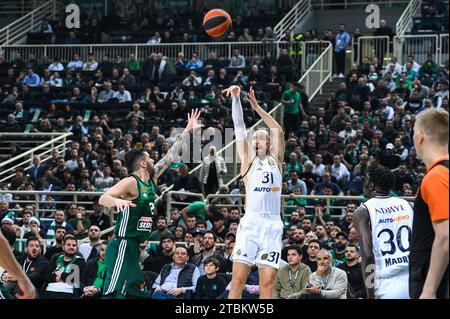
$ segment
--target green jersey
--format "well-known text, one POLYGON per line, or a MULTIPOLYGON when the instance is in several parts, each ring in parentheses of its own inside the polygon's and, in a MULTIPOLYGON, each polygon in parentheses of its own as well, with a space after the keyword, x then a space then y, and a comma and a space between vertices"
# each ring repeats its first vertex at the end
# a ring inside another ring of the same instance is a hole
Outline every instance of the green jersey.
POLYGON ((294 114, 298 114, 300 109, 299 110, 299 105, 301 100, 301 96, 300 92, 295 92, 292 90, 287 90, 282 94, 282 99, 289 101, 289 103, 285 104, 284 109, 285 113, 294 114))
POLYGON ((144 242, 148 239, 149 235, 152 230, 154 203, 156 199, 156 186, 151 178, 148 184, 140 179, 140 178, 133 174, 128 175, 135 178, 138 184, 139 196, 131 201, 137 206, 135 207, 127 207, 122 211, 119 214, 118 220, 115 229, 115 233, 116 237, 121 238, 133 239, 140 242, 144 242))

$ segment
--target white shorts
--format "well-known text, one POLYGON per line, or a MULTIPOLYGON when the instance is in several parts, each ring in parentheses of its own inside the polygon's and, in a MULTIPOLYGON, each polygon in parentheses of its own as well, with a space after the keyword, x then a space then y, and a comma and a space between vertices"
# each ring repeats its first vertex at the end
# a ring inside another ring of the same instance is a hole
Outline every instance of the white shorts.
POLYGON ((404 274, 399 274, 389 278, 381 278, 375 279, 374 295, 376 299, 410 299, 409 292, 409 273, 402 273, 404 274))
POLYGON ((233 262, 241 262, 251 266, 255 265, 260 268, 269 267, 279 269, 281 260, 282 241, 283 229, 284 225, 279 215, 246 212, 244 216, 241 220, 237 232, 235 246, 231 257, 233 262))

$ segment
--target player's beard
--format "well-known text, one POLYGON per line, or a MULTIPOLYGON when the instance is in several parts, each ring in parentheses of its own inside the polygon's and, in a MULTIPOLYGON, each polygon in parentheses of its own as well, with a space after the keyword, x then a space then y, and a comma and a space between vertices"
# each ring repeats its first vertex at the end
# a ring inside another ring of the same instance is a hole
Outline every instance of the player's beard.
POLYGON ((150 177, 153 177, 155 172, 154 165, 147 165, 147 170, 149 174, 150 177))

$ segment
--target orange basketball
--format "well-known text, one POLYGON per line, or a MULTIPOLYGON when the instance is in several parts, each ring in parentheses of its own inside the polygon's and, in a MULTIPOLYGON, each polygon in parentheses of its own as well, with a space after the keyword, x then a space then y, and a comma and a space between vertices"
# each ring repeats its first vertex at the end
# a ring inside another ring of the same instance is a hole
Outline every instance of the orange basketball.
POLYGON ((215 38, 219 38, 227 34, 232 25, 232 21, 230 15, 226 11, 219 9, 212 9, 205 15, 203 21, 203 25, 205 30, 208 35, 215 38))

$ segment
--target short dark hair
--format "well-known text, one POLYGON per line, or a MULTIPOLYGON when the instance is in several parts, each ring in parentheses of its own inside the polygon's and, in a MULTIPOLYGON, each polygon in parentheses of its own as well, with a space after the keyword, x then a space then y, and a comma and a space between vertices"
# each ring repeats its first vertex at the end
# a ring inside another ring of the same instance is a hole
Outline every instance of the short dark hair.
POLYGON ((197 229, 199 225, 204 225, 206 229, 206 222, 202 220, 201 220, 196 223, 196 227, 197 229))
POLYGON ((30 236, 27 240, 26 242, 26 246, 28 246, 30 242, 34 241, 38 241, 39 243, 40 245, 40 243, 39 239, 34 236, 30 236))
POLYGON ((134 148, 126 153, 125 155, 125 159, 126 165, 128 169, 130 172, 138 170, 137 169, 137 164, 142 160, 145 155, 145 150, 143 149, 138 149, 134 148))
POLYGON ((12 246, 13 248, 13 244, 14 246, 16 240, 16 236, 15 231, 10 228, 3 228, 2 226, 1 231, 1 232, 6 239, 11 248, 12 246))
POLYGON ((63 239, 63 245, 65 245, 65 243, 69 240, 73 240, 77 242, 77 240, 73 234, 66 234, 63 239))
POLYGON ((309 241, 308 246, 308 248, 310 244, 313 243, 317 243, 319 246, 320 249, 322 247, 320 241, 315 239, 313 239, 309 241))
POLYGON ((294 250, 300 255, 298 256, 303 256, 302 250, 299 246, 295 245, 291 245, 293 246, 288 246, 286 249, 287 253, 290 250, 294 250))
POLYGON ((169 230, 165 230, 162 234, 161 236, 160 243, 162 243, 162 241, 166 239, 170 239, 175 242, 175 238, 174 234, 170 231, 169 230))
POLYGON ((370 167, 367 176, 367 182, 371 182, 374 184, 374 188, 378 188, 383 191, 387 192, 387 193, 394 189, 396 181, 395 177, 391 171, 387 168, 383 166, 379 165, 380 166, 374 166, 370 167))
POLYGON ((218 259, 213 257, 207 257, 203 262, 204 265, 206 265, 210 263, 213 263, 216 268, 220 268, 220 263, 218 259))
POLYGON ((217 237, 215 233, 214 232, 210 230, 206 230, 203 234, 203 238, 206 234, 212 234, 214 241, 216 241, 217 237))
POLYGON ((158 221, 162 219, 166 221, 167 223, 167 220, 165 216, 160 215, 155 219, 158 221))
POLYGON ((66 231, 67 233, 67 229, 63 226, 59 225, 55 227, 55 234, 58 229, 62 229, 66 231))

